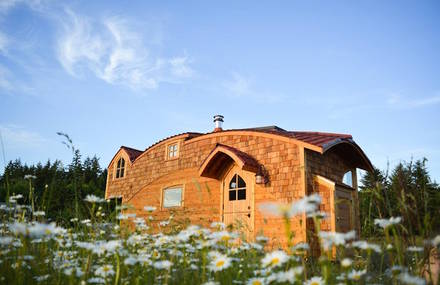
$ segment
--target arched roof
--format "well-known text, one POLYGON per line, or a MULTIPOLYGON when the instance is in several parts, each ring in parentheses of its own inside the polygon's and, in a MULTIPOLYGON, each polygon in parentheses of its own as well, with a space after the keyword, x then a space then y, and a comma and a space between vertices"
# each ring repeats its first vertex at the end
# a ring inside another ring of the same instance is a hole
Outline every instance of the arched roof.
POLYGON ((199 169, 199 175, 205 177, 219 179, 225 170, 230 164, 235 162, 241 169, 257 173, 259 166, 258 162, 254 158, 247 154, 232 147, 220 144, 217 144, 211 152, 204 161, 199 169))
POLYGON ((246 135, 254 135, 275 138, 286 141, 294 142, 306 148, 323 154, 334 147, 337 149, 331 151, 342 151, 339 149, 345 149, 344 153, 349 153, 357 157, 355 163, 358 167, 369 171, 372 169, 372 165, 368 158, 359 146, 353 141, 352 136, 348 134, 344 134, 320 132, 294 131, 288 131, 276 126, 268 126, 266 127, 239 129, 224 130, 217 132, 203 133, 188 132, 168 137, 159 141, 142 151, 133 149, 126 147, 122 147, 130 157, 131 162, 134 162, 154 148, 170 140, 179 139, 183 139, 187 143, 196 142, 196 141, 211 137, 231 135, 239 134, 246 135), (338 144, 344 144, 344 146, 336 147, 338 144))
POLYGON ((366 155, 358 145, 351 139, 339 139, 323 145, 323 154, 332 152, 337 154, 343 157, 351 162, 353 166, 368 171, 372 172, 374 168, 371 162, 366 155))

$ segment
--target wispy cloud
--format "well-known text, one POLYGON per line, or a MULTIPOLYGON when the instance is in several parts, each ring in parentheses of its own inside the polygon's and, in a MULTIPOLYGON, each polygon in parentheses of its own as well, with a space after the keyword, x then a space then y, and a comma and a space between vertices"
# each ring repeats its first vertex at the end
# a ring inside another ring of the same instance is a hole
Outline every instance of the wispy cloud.
POLYGON ((0 66, 0 90, 9 91, 12 89, 12 85, 10 82, 10 73, 6 68, 1 65, 0 66))
POLYGON ((6 35, 0 31, 0 54, 2 54, 6 53, 7 48, 9 41, 6 35))
POLYGON ((236 72, 232 72, 232 78, 224 83, 225 88, 229 91, 232 95, 241 96, 251 95, 252 93, 251 88, 252 80, 236 72))
POLYGON ((224 81, 222 85, 226 91, 226 95, 234 97, 247 97, 251 98, 256 101, 268 103, 278 103, 284 100, 286 96, 271 91, 269 92, 259 87, 257 87, 253 78, 234 71, 229 79, 224 81))
POLYGON ((394 94, 389 95, 387 101, 388 105, 399 108, 406 108, 410 109, 415 108, 435 105, 440 103, 440 94, 434 96, 422 98, 415 98, 417 99, 410 98, 406 98, 396 93, 392 93, 394 94))
POLYGON ((47 139, 43 138, 40 134, 29 130, 21 126, 7 124, 5 125, 0 125, 0 131, 4 142, 7 148, 11 148, 34 147, 38 147, 43 145, 47 143, 47 139))
POLYGON ((77 14, 67 9, 68 18, 63 23, 63 32, 58 41, 58 58, 65 70, 74 76, 82 76, 88 69, 99 78, 110 84, 124 85, 134 89, 155 89, 162 82, 180 82, 181 79, 191 77, 194 72, 189 65, 189 60, 187 56, 165 58, 155 55, 153 50, 148 48, 141 34, 134 31, 128 20, 118 17, 112 17, 97 21, 77 14))

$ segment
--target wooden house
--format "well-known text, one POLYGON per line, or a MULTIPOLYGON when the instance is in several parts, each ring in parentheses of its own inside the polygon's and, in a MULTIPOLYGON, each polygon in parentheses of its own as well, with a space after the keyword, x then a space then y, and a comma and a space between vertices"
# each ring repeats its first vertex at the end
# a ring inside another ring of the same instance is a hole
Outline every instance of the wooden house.
MULTIPOLYGON (((322 197, 321 209, 330 215, 322 224, 322 230, 346 232, 353 229, 359 231, 359 217, 356 168, 372 171, 372 164, 362 150, 354 141, 351 135, 330 133, 294 131, 288 131, 276 126, 255 128, 222 130, 223 116, 216 115, 214 121, 216 125, 214 131, 209 133, 182 133, 161 140, 142 151, 123 146, 117 152, 109 165, 106 192, 106 199, 118 197, 122 198, 122 203, 132 205, 138 217, 146 217, 152 215, 157 222, 168 219, 170 214, 194 224, 206 226, 215 221, 222 222, 228 225, 239 225, 249 238, 253 239, 257 234, 262 234, 281 244, 285 243, 284 225, 281 218, 264 216, 258 209, 259 204, 271 201, 289 203, 313 193, 319 193, 322 197), (152 214, 143 210, 144 206, 152 206, 157 208, 152 214)), ((291 222, 292 228, 295 232, 295 243, 307 240, 306 232, 311 223, 304 222, 305 216, 293 218, 291 222)))

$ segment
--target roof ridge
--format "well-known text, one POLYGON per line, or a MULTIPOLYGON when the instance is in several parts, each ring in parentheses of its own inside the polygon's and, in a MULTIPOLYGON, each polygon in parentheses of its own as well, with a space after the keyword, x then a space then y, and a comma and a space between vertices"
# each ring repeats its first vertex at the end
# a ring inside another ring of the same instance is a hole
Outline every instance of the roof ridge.
POLYGON ((348 137, 352 138, 352 135, 350 134, 337 133, 323 132, 305 131, 289 131, 287 132, 296 134, 294 133, 313 134, 321 135, 334 136, 341 136, 348 137))
POLYGON ((121 148, 123 148, 136 151, 141 152, 142 152, 144 151, 140 150, 130 147, 122 145, 121 148))

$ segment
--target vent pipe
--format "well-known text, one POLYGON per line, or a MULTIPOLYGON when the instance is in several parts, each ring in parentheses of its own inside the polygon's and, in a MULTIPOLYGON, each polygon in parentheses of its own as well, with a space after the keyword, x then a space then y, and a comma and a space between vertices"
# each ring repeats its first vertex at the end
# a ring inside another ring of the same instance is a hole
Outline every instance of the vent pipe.
POLYGON ((215 115, 214 118, 215 127, 214 132, 217 132, 222 131, 222 124, 224 121, 224 116, 220 115, 215 115))

